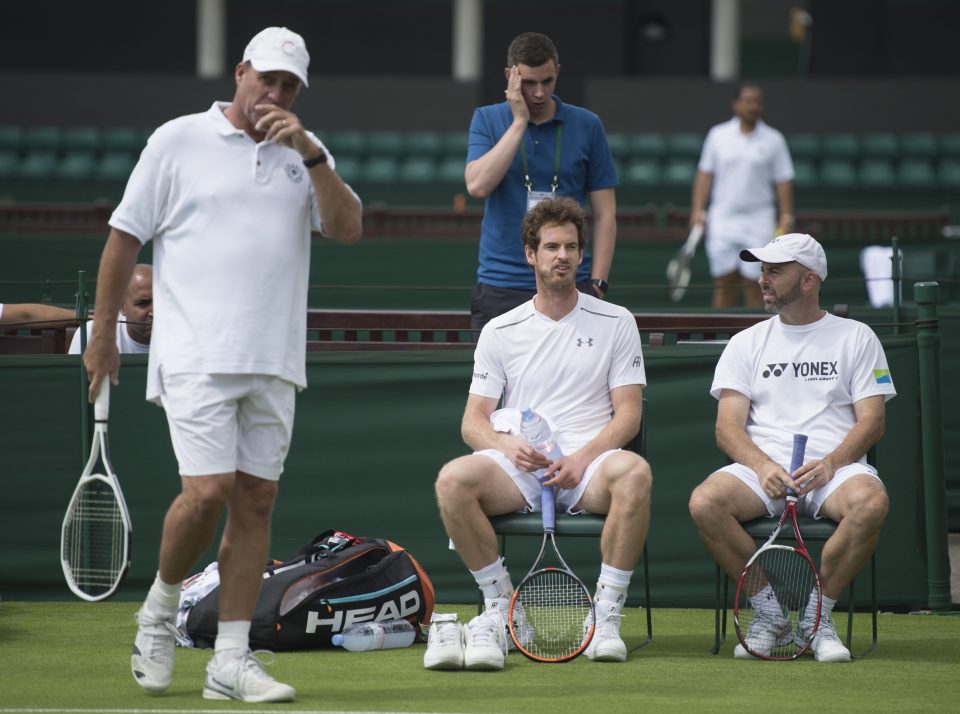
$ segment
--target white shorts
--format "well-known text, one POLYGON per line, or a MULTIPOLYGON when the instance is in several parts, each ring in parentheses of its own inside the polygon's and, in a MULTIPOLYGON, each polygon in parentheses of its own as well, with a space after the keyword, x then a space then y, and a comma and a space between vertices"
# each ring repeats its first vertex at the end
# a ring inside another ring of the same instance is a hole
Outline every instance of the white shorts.
POLYGON ((240 471, 263 479, 276 481, 280 477, 291 440, 294 417, 296 388, 294 384, 275 376, 243 374, 166 374, 160 373, 160 401, 166 412, 169 429, 181 476, 201 476, 230 473, 240 471))
POLYGON ((711 277, 717 277, 736 272, 749 279, 756 280, 760 275, 760 262, 748 262, 740 259, 740 252, 745 249, 751 249, 765 245, 773 239, 776 229, 775 216, 764 212, 759 215, 752 214, 731 219, 713 219, 708 223, 705 250, 708 260, 711 277))
MULTIPOLYGON (((541 508, 540 496, 541 492, 541 486, 537 477, 530 473, 519 469, 501 452, 495 449, 486 449, 473 453, 492 459, 513 481, 518 487, 527 503, 527 512, 540 512, 541 508)), ((603 452, 589 464, 578 486, 573 489, 556 489, 556 508, 557 512, 576 513, 582 513, 582 510, 573 510, 580 500, 584 492, 597 469, 606 458, 620 450, 616 449, 603 452)))
MULTIPOLYGON (((823 518, 819 512, 826 499, 841 485, 847 480, 855 475, 864 474, 872 476, 880 481, 876 469, 868 464, 854 463, 840 468, 828 483, 800 497, 797 504, 799 514, 817 519, 823 518)), ((759 483, 759 479, 754 471, 740 464, 731 464, 718 470, 730 474, 736 477, 753 491, 764 503, 770 516, 774 517, 782 514, 785 508, 785 499, 772 499, 764 492, 759 483)))

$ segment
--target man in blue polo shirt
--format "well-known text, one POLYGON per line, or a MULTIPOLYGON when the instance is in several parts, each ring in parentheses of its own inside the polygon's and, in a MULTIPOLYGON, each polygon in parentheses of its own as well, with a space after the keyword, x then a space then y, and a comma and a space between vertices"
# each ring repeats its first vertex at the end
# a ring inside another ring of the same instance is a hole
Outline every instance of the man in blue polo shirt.
POLYGON ((534 276, 523 252, 520 237, 520 222, 528 210, 543 198, 565 196, 584 204, 589 197, 593 221, 593 256, 585 254, 577 276, 577 289, 604 298, 617 236, 615 186, 619 183, 600 117, 580 107, 562 103, 553 93, 559 73, 558 51, 548 36, 538 33, 522 33, 508 47, 505 102, 476 109, 471 122, 465 180, 470 196, 486 200, 479 251, 478 283, 471 299, 472 326, 477 330, 491 319, 529 300, 536 292, 534 276))

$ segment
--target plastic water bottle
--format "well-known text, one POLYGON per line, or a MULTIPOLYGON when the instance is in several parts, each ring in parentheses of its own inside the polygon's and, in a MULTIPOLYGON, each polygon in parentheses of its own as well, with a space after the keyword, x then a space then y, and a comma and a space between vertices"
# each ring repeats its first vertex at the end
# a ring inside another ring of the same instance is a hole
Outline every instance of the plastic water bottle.
POLYGON ((352 624, 331 638, 332 644, 353 652, 405 647, 410 646, 415 639, 416 631, 413 625, 407 620, 392 620, 357 623, 352 624))
MULTIPOLYGON (((521 409, 521 434, 527 443, 539 451, 551 461, 561 458, 563 454, 559 448, 547 422, 541 415, 529 407, 521 409)), ((542 481, 546 469, 540 469, 534 474, 542 481)))

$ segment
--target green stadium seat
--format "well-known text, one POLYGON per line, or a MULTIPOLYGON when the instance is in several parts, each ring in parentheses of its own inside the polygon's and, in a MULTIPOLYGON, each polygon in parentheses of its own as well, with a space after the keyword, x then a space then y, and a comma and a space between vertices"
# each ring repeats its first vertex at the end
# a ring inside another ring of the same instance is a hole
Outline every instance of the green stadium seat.
POLYGON ((357 181, 361 175, 361 166, 360 159, 354 156, 347 155, 342 158, 335 156, 335 170, 342 180, 348 184, 357 181))
POLYGON ((608 145, 615 161, 622 160, 628 155, 628 138, 623 132, 607 132, 606 136, 608 145))
POLYGON ((853 160, 859 157, 860 149, 859 141, 856 135, 849 133, 833 133, 822 136, 821 145, 821 154, 824 159, 848 159, 853 160))
POLYGON ((399 166, 396 158, 385 156, 372 156, 362 164, 361 171, 361 178, 364 183, 388 183, 395 182, 399 174, 399 166))
POLYGON ((60 162, 57 168, 57 178, 68 181, 82 181, 91 179, 94 175, 96 163, 94 151, 78 150, 73 150, 67 152, 60 162))
POLYGON ((398 131, 384 130, 369 132, 367 138, 367 155, 371 157, 386 157, 399 158, 404 152, 404 136, 398 131))
POLYGON ((791 156, 794 160, 805 159, 816 160, 820 158, 821 152, 821 144, 820 139, 816 134, 810 133, 795 133, 787 136, 786 139, 791 156))
POLYGON ((109 127, 101 129, 100 136, 100 142, 101 146, 104 151, 124 151, 139 154, 144 145, 144 140, 142 131, 131 127, 109 127))
POLYGON ((818 176, 815 162, 811 159, 807 158, 794 159, 794 173, 795 171, 794 184, 797 189, 805 189, 817 186, 818 180, 818 176))
POLYGON ((94 174, 95 178, 101 181, 114 182, 126 181, 133 169, 135 162, 131 154, 125 151, 108 151, 103 154, 95 167, 94 174))
POLYGON ((367 137, 365 133, 357 131, 338 131, 330 133, 329 140, 326 144, 337 159, 348 156, 359 158, 363 158, 366 154, 367 148, 367 137))
POLYGON ((938 183, 932 161, 924 158, 903 158, 900 163, 897 172, 897 185, 901 188, 907 190, 927 190, 935 188, 938 183))
POLYGON ((689 189, 692 185, 696 171, 696 164, 693 160, 676 158, 667 161, 663 173, 663 181, 664 185, 675 188, 684 187, 689 189))
POLYGON ((703 137, 699 134, 687 132, 678 132, 667 136, 667 153, 670 158, 684 159, 684 158, 696 161, 699 157, 703 141, 703 137))
POLYGON ((655 159, 659 160, 665 158, 668 152, 667 142, 662 134, 653 132, 641 132, 633 134, 628 137, 627 157, 634 159, 655 159))
POLYGON ((859 184, 861 188, 872 190, 885 190, 894 188, 896 184, 896 175, 892 161, 887 159, 870 158, 863 159, 859 167, 858 176, 859 184))
POLYGON ((60 149, 62 140, 62 131, 59 127, 53 126, 35 126, 29 128, 25 131, 23 139, 24 143, 24 148, 28 150, 35 150, 56 151, 60 149))
POLYGON ((0 125, 0 150, 19 151, 23 145, 23 132, 20 126, 14 125, 0 125))
POLYGON ((934 159, 938 154, 938 150, 936 138, 934 134, 930 132, 908 132, 899 136, 900 156, 904 158, 915 158, 934 159))
POLYGON ((399 177, 402 182, 421 184, 430 183, 437 181, 436 162, 431 158, 420 156, 413 156, 404 159, 400 165, 399 172, 399 177))
POLYGON ((465 159, 468 150, 469 136, 468 132, 464 131, 454 131, 445 133, 442 140, 443 144, 443 154, 448 157, 455 157, 461 160, 465 159))
POLYGON ((938 141, 940 155, 944 157, 955 158, 960 158, 960 132, 952 132, 939 135, 938 141))
POLYGON ((830 158, 821 162, 819 176, 819 185, 824 188, 839 190, 850 190, 855 188, 857 184, 857 175, 852 161, 846 159, 830 158))
POLYGON ((53 178, 56 172, 58 164, 56 152, 47 150, 34 150, 27 153, 18 166, 17 174, 18 178, 25 180, 45 180, 53 178))
POLYGON ((953 190, 960 189, 960 159, 951 158, 949 159, 942 159, 939 164, 937 174, 938 180, 938 184, 942 189, 953 190))
POLYGON ((19 164, 19 157, 17 151, 4 150, 0 149, 0 180, 5 180, 13 178, 17 172, 19 164))
POLYGON ((415 131, 407 134, 404 139, 405 153, 408 157, 421 157, 435 159, 439 157, 443 152, 443 140, 440 132, 430 131, 415 131))
POLYGON ((872 132, 861 135, 860 139, 861 155, 868 158, 879 158, 894 159, 898 157, 899 153, 899 143, 897 138, 893 133, 887 132, 872 132))
POLYGON ((79 150, 88 151, 97 151, 100 147, 100 131, 97 127, 83 126, 81 127, 70 127, 64 130, 62 140, 62 145, 65 151, 79 150))
POLYGON ((449 156, 441 161, 437 169, 437 179, 442 182, 448 184, 455 184, 465 189, 465 158, 462 156, 449 156))
POLYGON ((636 159, 628 164, 623 176, 623 181, 626 185, 644 187, 653 187, 661 185, 663 178, 663 173, 661 167, 660 162, 654 159, 636 159))

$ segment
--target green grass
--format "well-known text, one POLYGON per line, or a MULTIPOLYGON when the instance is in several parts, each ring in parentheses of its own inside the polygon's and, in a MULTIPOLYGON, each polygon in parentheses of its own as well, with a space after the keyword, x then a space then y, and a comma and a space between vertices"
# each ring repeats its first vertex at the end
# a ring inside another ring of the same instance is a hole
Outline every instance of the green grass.
MULTIPOLYGON (((714 638, 712 610, 653 609, 654 640, 631 654, 626 664, 594 663, 582 657, 566 665, 535 664, 513 652, 503 672, 431 672, 422 668, 423 644, 404 649, 362 653, 333 650, 279 654, 268 672, 298 688, 297 701, 291 705, 249 705, 208 702, 201 697, 203 670, 210 652, 178 649, 174 683, 164 696, 149 696, 135 684, 129 671, 129 653, 134 631, 135 603, 66 603, 0 602, 0 714, 85 711, 176 712, 211 710, 310 712, 351 711, 384 712, 477 712, 537 714, 632 712, 805 712, 957 712, 960 705, 960 616, 880 614, 880 646, 868 658, 847 664, 821 664, 810 658, 784 663, 733 660, 730 640, 716 657, 706 653, 714 638)), ((628 646, 639 644, 644 623, 643 612, 630 609, 622 627, 628 646)), ((854 629, 854 651, 865 646, 870 615, 857 613, 854 629)), ((459 611, 462 620, 468 619, 476 606, 440 606, 439 612, 459 611)))

